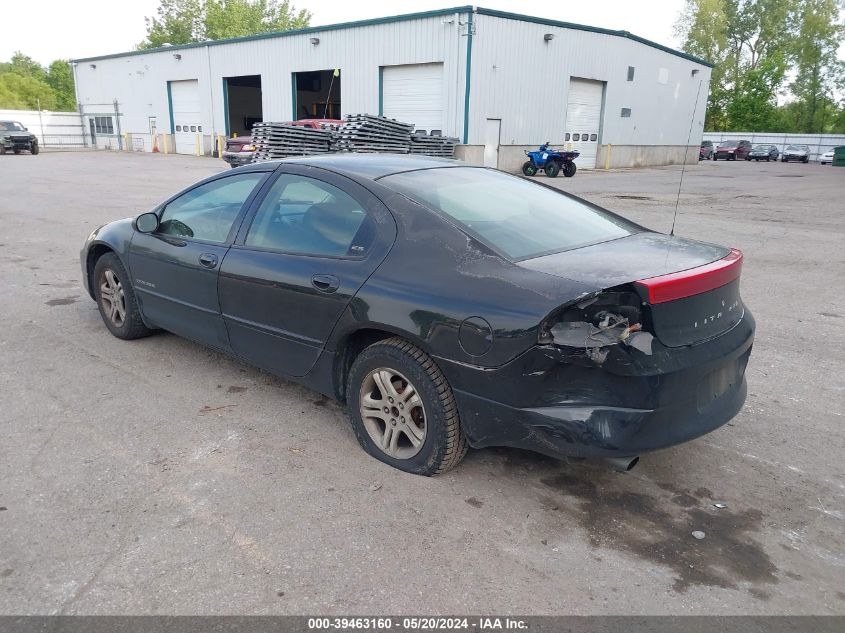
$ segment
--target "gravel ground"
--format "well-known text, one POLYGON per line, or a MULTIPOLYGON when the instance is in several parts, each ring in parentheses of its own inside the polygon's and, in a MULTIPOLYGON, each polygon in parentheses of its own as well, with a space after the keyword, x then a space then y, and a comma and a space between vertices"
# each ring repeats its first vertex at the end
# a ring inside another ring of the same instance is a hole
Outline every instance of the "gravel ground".
MULTIPOLYGON (((84 152, 4 156, 0 162, 0 435, 0 614, 520 613, 525 614, 845 614, 845 443, 842 369, 845 364, 844 224, 845 169, 798 164, 705 163, 687 168, 676 227, 677 234, 739 247, 746 253, 742 295, 758 321, 758 334, 748 371, 750 394, 745 408, 732 423, 692 443, 646 456, 626 475, 588 464, 570 465, 518 450, 473 450, 456 470, 430 480, 400 473, 368 457, 358 448, 342 407, 316 394, 166 333, 129 343, 109 336, 91 299, 81 290, 78 251, 91 228, 147 209, 167 195, 224 167, 220 161, 192 157, 84 152)), ((586 172, 551 182, 661 231, 670 229, 680 168, 586 172)))

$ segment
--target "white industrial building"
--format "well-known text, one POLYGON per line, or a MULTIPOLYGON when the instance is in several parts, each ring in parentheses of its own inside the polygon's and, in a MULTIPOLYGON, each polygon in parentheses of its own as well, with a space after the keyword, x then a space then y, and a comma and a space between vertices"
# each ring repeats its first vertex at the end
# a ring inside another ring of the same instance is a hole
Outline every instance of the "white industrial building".
POLYGON ((293 118, 333 118, 356 113, 382 114, 460 139, 456 155, 470 162, 516 171, 525 159, 523 151, 546 141, 580 150, 579 167, 616 167, 678 163, 697 160, 712 67, 704 61, 627 33, 467 6, 355 22, 74 60, 79 103, 89 141, 96 146, 118 142, 139 150, 159 149, 184 153, 212 153, 220 135, 245 134, 254 121, 284 121, 293 118))

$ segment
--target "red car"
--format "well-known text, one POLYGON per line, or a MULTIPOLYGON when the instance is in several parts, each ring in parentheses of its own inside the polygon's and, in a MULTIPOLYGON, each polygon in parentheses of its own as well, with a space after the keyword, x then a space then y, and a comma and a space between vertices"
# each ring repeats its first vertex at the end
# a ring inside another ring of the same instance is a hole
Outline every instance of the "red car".
POLYGON ((713 160, 723 159, 728 160, 746 160, 752 148, 750 141, 746 140, 740 140, 738 141, 724 141, 719 144, 713 157, 713 160))
MULTIPOLYGON (((256 148, 252 143, 251 136, 240 136, 227 139, 225 149, 222 156, 223 160, 229 164, 234 168, 252 162, 256 148)), ((301 120, 287 122, 291 125, 315 129, 319 129, 325 125, 339 125, 344 121, 335 119, 299 119, 301 120)))

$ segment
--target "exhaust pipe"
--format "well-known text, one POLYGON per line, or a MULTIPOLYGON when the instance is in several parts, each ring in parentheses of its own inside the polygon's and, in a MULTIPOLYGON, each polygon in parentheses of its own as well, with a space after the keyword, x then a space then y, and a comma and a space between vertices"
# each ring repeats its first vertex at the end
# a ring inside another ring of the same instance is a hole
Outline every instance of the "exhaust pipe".
POLYGON ((607 458, 604 460, 610 467, 619 472, 627 472, 633 469, 639 461, 639 456, 632 456, 634 457, 629 457, 607 458))

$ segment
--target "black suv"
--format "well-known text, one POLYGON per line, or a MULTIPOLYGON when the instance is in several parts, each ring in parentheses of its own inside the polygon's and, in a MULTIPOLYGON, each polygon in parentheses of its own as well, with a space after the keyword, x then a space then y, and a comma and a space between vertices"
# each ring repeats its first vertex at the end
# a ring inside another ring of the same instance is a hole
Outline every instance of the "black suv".
POLYGON ((21 123, 14 121, 4 121, 0 120, 0 154, 5 154, 8 150, 18 154, 23 150, 27 151, 36 156, 39 152, 38 140, 36 136, 28 131, 21 123))

